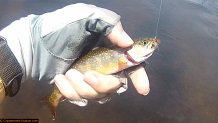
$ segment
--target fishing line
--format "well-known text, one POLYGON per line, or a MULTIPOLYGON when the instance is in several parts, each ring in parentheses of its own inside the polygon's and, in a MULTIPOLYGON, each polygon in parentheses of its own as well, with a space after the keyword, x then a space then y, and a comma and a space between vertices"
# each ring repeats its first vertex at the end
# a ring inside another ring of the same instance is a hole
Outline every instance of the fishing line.
POLYGON ((157 38, 158 28, 159 30, 159 25, 160 17, 162 9, 163 0, 160 1, 159 13, 157 21, 157 23, 155 35, 155 40, 157 38))

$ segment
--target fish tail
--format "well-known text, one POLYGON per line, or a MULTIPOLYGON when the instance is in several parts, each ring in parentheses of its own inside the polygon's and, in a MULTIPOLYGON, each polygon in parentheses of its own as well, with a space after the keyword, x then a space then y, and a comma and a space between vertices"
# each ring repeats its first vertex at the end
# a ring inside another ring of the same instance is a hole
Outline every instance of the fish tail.
POLYGON ((55 120, 56 116, 56 110, 59 103, 59 102, 63 100, 64 98, 60 92, 59 91, 57 87, 55 86, 52 92, 53 93, 51 93, 45 97, 40 100, 42 102, 46 103, 49 107, 51 111, 53 120, 55 120))

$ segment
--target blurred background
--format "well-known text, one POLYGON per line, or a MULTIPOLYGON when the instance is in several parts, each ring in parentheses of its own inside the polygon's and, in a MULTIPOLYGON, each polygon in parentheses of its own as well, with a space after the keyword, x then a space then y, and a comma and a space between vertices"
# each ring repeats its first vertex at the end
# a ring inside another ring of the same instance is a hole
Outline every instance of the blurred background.
MULTIPOLYGON (((0 118, 38 118, 41 123, 67 123, 69 122, 80 123, 144 123, 213 123, 218 122, 218 110, 217 106, 218 102, 218 76, 218 21, 218 0, 163 0, 163 2, 158 33, 158 37, 161 41, 159 48, 148 61, 149 65, 146 66, 146 70, 149 77, 151 92, 146 96, 142 96, 138 94, 130 81, 128 91, 120 95, 114 94, 111 101, 103 105, 98 104, 91 101, 87 107, 78 107, 66 101, 60 104, 57 110, 57 117, 55 121, 52 121, 52 117, 49 108, 43 103, 38 101, 51 91, 51 86, 44 82, 39 82, 30 80, 22 84, 21 90, 14 98, 6 98, 0 106, 0 118)), ((59 9, 67 5, 82 2, 96 5, 97 6, 109 9, 121 15, 121 21, 126 32, 134 39, 144 37, 154 37, 156 29, 160 0, 126 0, 124 1, 118 0, 30 0, 0 0, 0 30, 19 18, 24 17, 30 14, 41 14, 59 9)))

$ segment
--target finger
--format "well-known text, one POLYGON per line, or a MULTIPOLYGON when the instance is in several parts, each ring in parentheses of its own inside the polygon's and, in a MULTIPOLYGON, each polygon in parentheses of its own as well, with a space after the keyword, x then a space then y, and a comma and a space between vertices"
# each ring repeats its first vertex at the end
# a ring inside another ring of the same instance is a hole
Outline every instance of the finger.
POLYGON ((105 96, 104 94, 100 94, 93 89, 90 85, 85 82, 84 83, 83 76, 84 78, 83 74, 78 71, 74 69, 71 69, 67 71, 66 75, 67 79, 71 82, 70 83, 79 95, 84 98, 89 99, 94 99, 101 98, 105 96))
POLYGON ((121 83, 118 78, 115 77, 111 75, 104 75, 94 71, 89 71, 84 74, 84 80, 90 85, 98 92, 103 94, 112 93, 116 91, 121 85, 121 83))
POLYGON ((149 80, 145 70, 143 67, 140 67, 130 75, 131 81, 132 79, 133 84, 135 87, 138 93, 143 95, 147 95, 149 93, 150 89, 149 84, 149 80))
POLYGON ((66 98, 71 100, 78 101, 82 99, 71 85, 69 82, 69 81, 64 75, 60 74, 61 75, 56 75, 56 77, 54 79, 55 83, 62 95, 66 98))
POLYGON ((121 22, 119 22, 112 30, 110 34, 107 35, 107 38, 114 44, 119 46, 123 48, 130 46, 132 43, 133 45, 133 41, 129 36, 123 29, 122 24, 121 26, 121 22))

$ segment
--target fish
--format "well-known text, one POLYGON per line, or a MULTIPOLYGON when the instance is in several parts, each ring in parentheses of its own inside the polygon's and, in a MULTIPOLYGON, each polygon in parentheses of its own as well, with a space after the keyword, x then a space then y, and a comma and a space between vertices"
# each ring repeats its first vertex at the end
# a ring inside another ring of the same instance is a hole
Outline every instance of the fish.
MULTIPOLYGON (((71 69, 75 69, 84 74, 86 72, 90 70, 93 70, 98 72, 102 74, 109 75, 125 70, 128 68, 138 65, 143 62, 151 56, 160 43, 160 40, 155 38, 142 38, 140 39, 136 39, 133 44, 129 47, 125 48, 121 48, 117 46, 104 47, 100 47, 96 49, 92 50, 82 57, 76 60, 71 67, 71 69)), ((48 95, 40 100, 43 102, 48 104, 52 114, 53 120, 55 120, 56 116, 56 109, 59 103, 60 102, 64 100, 64 96, 63 96, 55 85, 54 86, 53 91, 48 95)))

